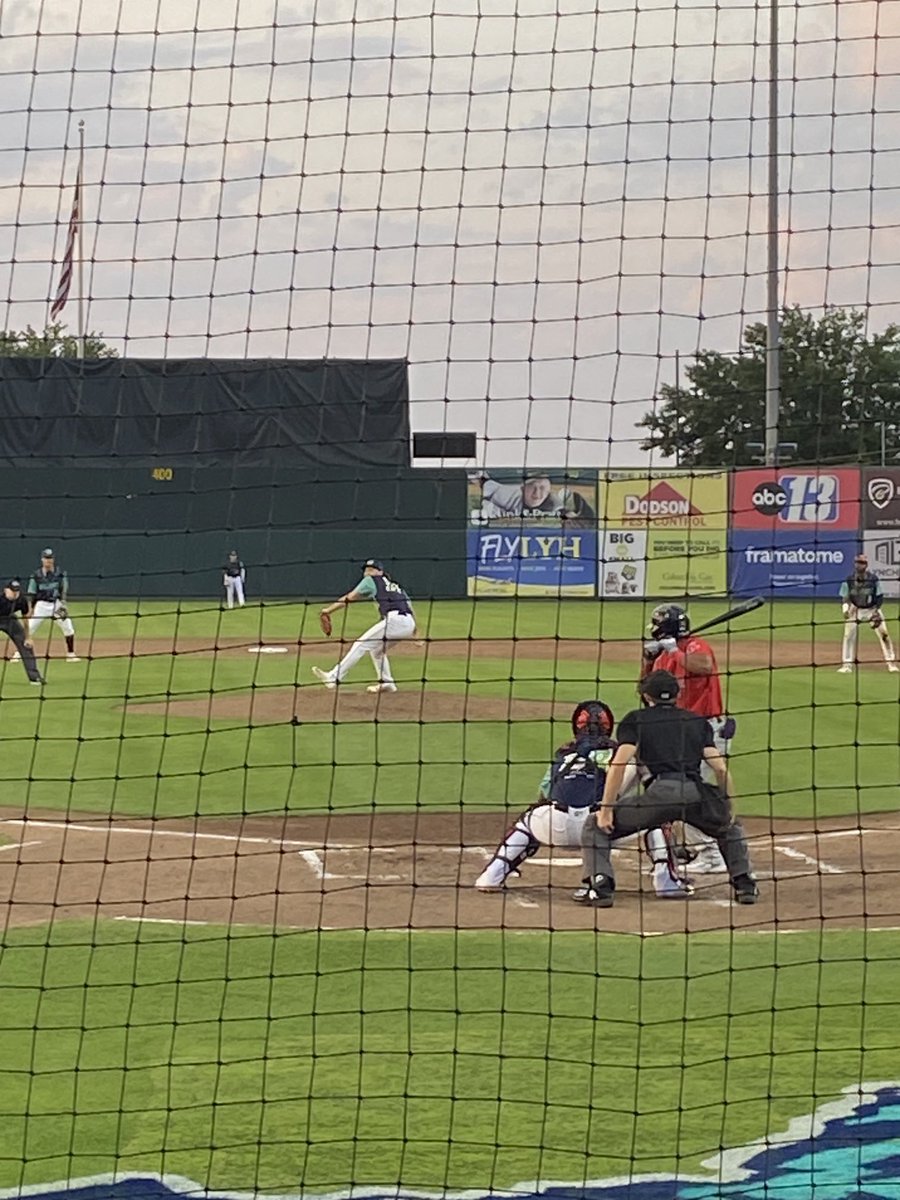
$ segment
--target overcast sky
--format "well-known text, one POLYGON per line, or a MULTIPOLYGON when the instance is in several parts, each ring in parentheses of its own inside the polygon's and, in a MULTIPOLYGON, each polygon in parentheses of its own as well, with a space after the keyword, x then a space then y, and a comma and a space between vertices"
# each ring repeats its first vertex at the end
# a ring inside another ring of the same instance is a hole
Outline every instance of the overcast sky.
MULTIPOLYGON (((764 303, 768 3, 702 0, 15 0, 0 7, 0 285, 6 328, 44 324, 65 237, 75 171, 78 120, 86 121, 85 234, 91 327, 131 356, 409 357, 414 429, 476 429, 488 464, 642 464, 635 427, 660 382, 673 379, 675 351, 687 356, 701 346, 735 350, 746 321, 759 319, 764 303)), ((874 329, 900 317, 900 0, 781 0, 782 295, 789 303, 864 305, 874 329)))

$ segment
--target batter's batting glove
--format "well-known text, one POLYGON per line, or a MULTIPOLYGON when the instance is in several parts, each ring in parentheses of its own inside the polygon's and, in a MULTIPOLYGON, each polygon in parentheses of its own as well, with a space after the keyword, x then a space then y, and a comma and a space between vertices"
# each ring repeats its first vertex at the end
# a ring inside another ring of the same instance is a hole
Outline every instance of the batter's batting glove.
POLYGON ((651 640, 644 643, 643 648, 643 654, 646 659, 651 660, 655 659, 662 651, 662 647, 659 641, 651 640))
POLYGON ((327 637, 331 636, 333 627, 330 614, 326 610, 321 610, 319 616, 319 621, 322 631, 327 637))

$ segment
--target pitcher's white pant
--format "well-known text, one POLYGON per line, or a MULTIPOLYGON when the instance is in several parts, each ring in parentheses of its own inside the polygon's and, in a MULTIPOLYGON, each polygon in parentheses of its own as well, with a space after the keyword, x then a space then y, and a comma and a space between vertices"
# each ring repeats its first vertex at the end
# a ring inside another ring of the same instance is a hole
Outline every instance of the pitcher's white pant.
POLYGON ((45 620, 52 619, 58 624, 63 635, 67 637, 75 636, 75 628, 70 618, 56 616, 56 602, 38 600, 34 604, 30 620, 30 635, 34 634, 45 620))
POLYGON ((371 657, 379 682, 393 686, 394 682, 386 649, 390 643, 411 638, 416 630, 414 615, 389 612, 386 616, 360 636, 341 660, 328 674, 328 680, 336 683, 342 681, 353 667, 368 653, 371 657))
POLYGON ((880 621, 874 629, 879 640, 884 660, 888 663, 894 663, 896 659, 895 651, 883 613, 879 608, 856 608, 852 606, 845 620, 842 648, 842 665, 851 666, 855 663, 859 626, 863 623, 871 624, 873 620, 880 621))
POLYGON ((228 609, 233 608, 236 599, 239 606, 244 606, 245 602, 244 583, 240 577, 235 577, 227 576, 224 580, 224 585, 226 596, 226 602, 228 609))

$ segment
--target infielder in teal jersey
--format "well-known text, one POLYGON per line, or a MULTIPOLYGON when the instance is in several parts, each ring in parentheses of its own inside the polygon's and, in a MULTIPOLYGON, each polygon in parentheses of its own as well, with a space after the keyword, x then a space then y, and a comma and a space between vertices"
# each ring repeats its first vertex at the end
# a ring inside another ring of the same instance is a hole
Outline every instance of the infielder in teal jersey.
POLYGON ((30 632, 32 637, 44 620, 49 619, 56 621, 65 639, 67 650, 67 662, 80 662, 75 650, 75 628, 69 616, 67 604, 68 592, 68 577, 66 571, 56 564, 53 548, 45 548, 41 553, 41 567, 30 576, 27 588, 27 597, 31 606, 30 617, 30 632))
POLYGON ((334 689, 365 654, 370 654, 379 682, 368 687, 368 692, 396 692, 397 688, 387 655, 387 648, 390 643, 407 639, 415 635, 415 619, 409 597, 403 588, 386 574, 383 564, 371 558, 362 565, 363 577, 352 590, 320 611, 320 624, 327 637, 332 633, 331 614, 351 603, 362 600, 374 600, 378 607, 381 619, 358 638, 338 664, 328 672, 314 666, 311 671, 327 688, 334 689))

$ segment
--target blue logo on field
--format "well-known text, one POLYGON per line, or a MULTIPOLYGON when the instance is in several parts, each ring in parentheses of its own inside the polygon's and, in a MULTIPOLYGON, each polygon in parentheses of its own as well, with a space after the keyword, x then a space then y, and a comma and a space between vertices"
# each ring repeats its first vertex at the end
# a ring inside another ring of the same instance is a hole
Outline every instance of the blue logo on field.
MULTIPOLYGON (((727 1152, 705 1163, 705 1176, 649 1176, 592 1181, 588 1183, 519 1184, 494 1194, 472 1190, 459 1195, 459 1200, 696 1200, 900 1200, 900 1083, 881 1083, 845 1089, 844 1099, 825 1105, 814 1114, 792 1121, 787 1131, 758 1144, 727 1152)), ((47 1200, 229 1200, 254 1200, 255 1192, 212 1192, 181 1177, 125 1174, 71 1181, 67 1183, 0 1191, 0 1199, 25 1196, 47 1200)), ((356 1188, 352 1192, 353 1200, 454 1200, 454 1194, 391 1188, 356 1188)), ((332 1193, 328 1200, 351 1196, 351 1192, 332 1193)), ((287 1195, 277 1198, 266 1192, 266 1200, 287 1200, 287 1195)), ((293 1196, 310 1195, 299 1190, 293 1196)))

